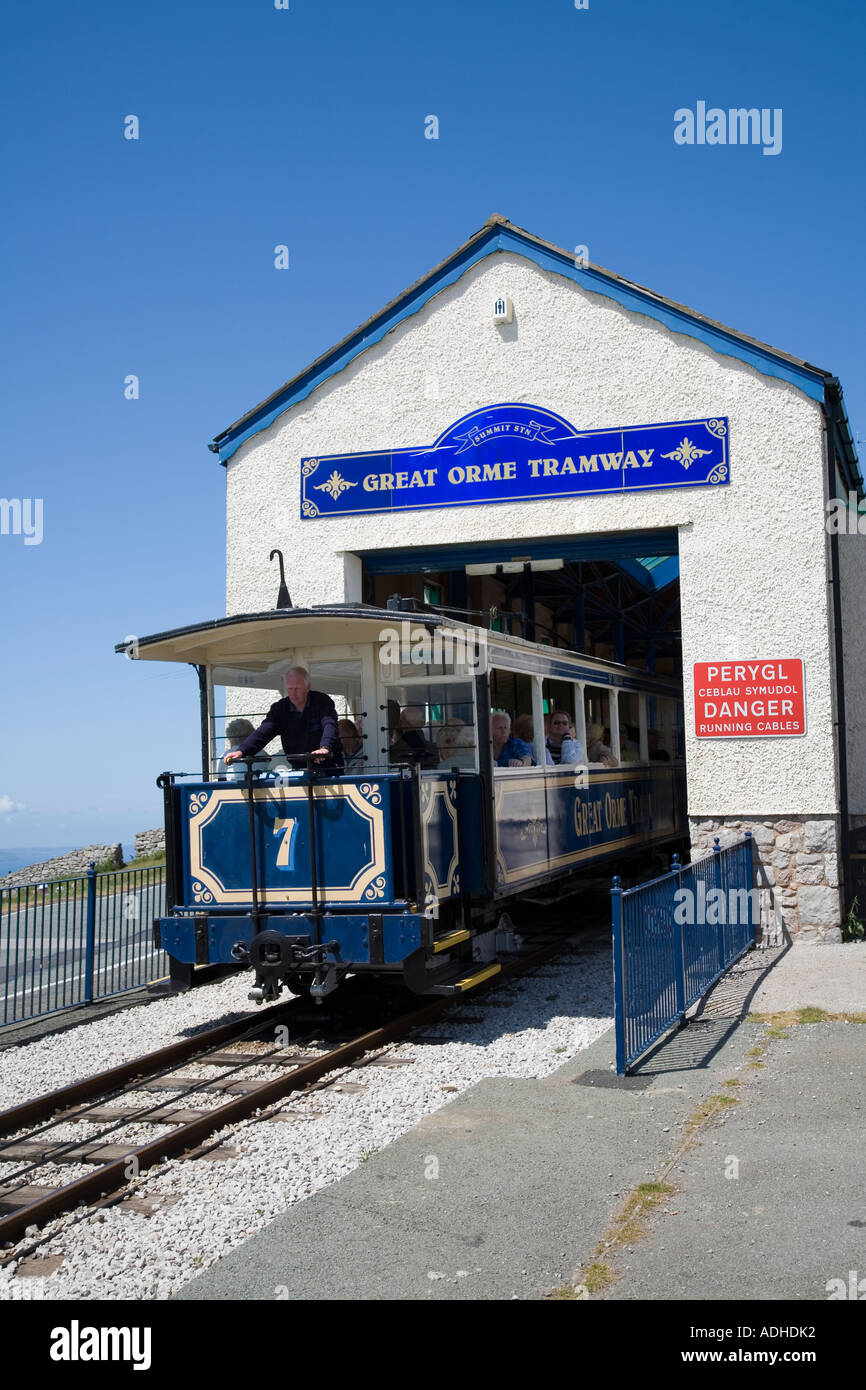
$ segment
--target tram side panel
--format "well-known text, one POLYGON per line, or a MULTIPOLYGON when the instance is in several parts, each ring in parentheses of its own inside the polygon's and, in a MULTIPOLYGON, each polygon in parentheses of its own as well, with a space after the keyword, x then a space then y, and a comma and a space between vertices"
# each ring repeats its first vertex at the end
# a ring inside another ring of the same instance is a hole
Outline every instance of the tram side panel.
MULTIPOLYGON (((176 885, 168 915, 157 922, 158 939, 171 956, 185 964, 238 963, 262 931, 279 931, 298 953, 286 975, 313 970, 312 946, 327 944, 315 963, 377 972, 402 971, 411 988, 432 984, 432 967, 445 967, 451 956, 441 953, 443 937, 456 928, 478 928, 489 915, 488 905, 601 858, 668 839, 681 832, 683 771, 676 765, 655 764, 636 768, 511 770, 495 775, 492 823, 484 804, 490 788, 478 774, 394 772, 313 782, 312 807, 306 783, 258 783, 253 790, 253 830, 251 839, 249 790, 241 783, 175 783, 167 788, 167 820, 172 826, 169 878, 176 885), (493 832, 496 884, 490 881, 486 841, 493 832), (257 894, 253 898, 253 862, 257 894)), ((458 955, 471 956, 470 932, 464 929, 458 955)))
POLYGON ((580 868, 598 859, 665 841, 681 833, 684 823, 684 771, 677 765, 658 763, 630 768, 599 769, 561 768, 526 771, 518 769, 497 773, 494 792, 497 878, 497 893, 503 895, 519 892, 552 876, 580 868))

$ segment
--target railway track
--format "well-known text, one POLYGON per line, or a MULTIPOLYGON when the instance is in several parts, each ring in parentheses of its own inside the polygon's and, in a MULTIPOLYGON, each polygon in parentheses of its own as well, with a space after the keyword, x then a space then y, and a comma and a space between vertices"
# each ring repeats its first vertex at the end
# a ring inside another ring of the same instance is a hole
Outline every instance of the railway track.
MULTIPOLYGON (((506 964, 468 995, 438 998, 417 1008, 410 1007, 383 1025, 363 1031, 312 1056, 299 1052, 310 1038, 322 1038, 321 1023, 314 1033, 295 1035, 288 1046, 267 1045, 265 1051, 250 1053, 232 1050, 245 1043, 263 1042, 262 1035, 309 1015, 307 1006, 296 998, 262 1013, 252 1022, 247 1018, 206 1030, 196 1036, 0 1112, 0 1164, 19 1163, 17 1171, 0 1178, 0 1246, 13 1244, 58 1216, 79 1206, 121 1199, 127 1186, 149 1167, 178 1156, 195 1157, 213 1133, 268 1109, 294 1092, 305 1091, 369 1054, 375 1054, 413 1031, 436 1021, 455 1004, 480 1002, 501 983, 527 973, 559 954, 565 946, 561 935, 506 964), (71 1162, 93 1170, 65 1184, 49 1186, 36 1181, 43 1172, 71 1162), (145 1143, 115 1142, 129 1126, 153 1125, 157 1137, 145 1143), (85 1139, 57 1139, 52 1130, 77 1123, 99 1126, 85 1139), (197 1109, 186 1103, 194 1096, 221 1094, 227 1099, 211 1109, 197 1109), (124 1106, 124 1099, 144 1091, 159 1097, 151 1104, 124 1106), (219 1079, 184 1073, 188 1066, 220 1067, 219 1079), (279 1072, 264 1079, 254 1073, 263 1067, 279 1072)), ((16 1257, 8 1248, 3 1259, 16 1257)))

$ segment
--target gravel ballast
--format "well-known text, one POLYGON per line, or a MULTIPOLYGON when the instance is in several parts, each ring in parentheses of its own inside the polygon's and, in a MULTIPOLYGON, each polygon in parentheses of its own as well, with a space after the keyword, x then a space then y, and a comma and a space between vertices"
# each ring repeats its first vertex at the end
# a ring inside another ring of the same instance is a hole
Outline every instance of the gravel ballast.
MULTIPOLYGON (((396 1045, 370 1063, 345 1070, 319 1089, 288 1098, 279 1106, 283 1119, 254 1118, 215 1135, 208 1145, 224 1145, 237 1156, 219 1160, 169 1161, 145 1172, 130 1191, 149 1200, 150 1216, 119 1204, 85 1215, 70 1213, 22 1244, 24 1266, 33 1277, 19 1277, 16 1263, 0 1269, 0 1299, 164 1299, 281 1212, 337 1180, 459 1094, 488 1076, 543 1078, 595 1041, 613 1022, 610 950, 600 948, 564 956, 495 992, 488 1003, 470 997, 416 1039, 396 1045), (64 1260, 56 1272, 44 1277, 33 1271, 32 1256, 53 1256, 64 1260)), ((245 974, 179 997, 174 996, 3 1052, 0 1108, 151 1051, 219 1022, 252 1015, 246 997, 250 979, 245 974)), ((138 1127, 130 1143, 153 1137, 155 1130, 138 1127)), ((153 1092, 123 1098, 153 1105, 153 1092)), ((71 1138, 84 1130, 65 1125, 58 1138, 71 1138)))

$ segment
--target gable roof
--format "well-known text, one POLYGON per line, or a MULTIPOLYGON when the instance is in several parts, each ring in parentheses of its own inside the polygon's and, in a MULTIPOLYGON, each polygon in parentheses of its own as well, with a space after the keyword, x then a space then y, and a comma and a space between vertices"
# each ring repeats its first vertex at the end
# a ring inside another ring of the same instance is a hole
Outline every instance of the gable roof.
POLYGON ((841 451, 844 462, 853 468, 854 486, 861 481, 838 383, 829 372, 750 337, 598 266, 576 264, 574 255, 494 214, 458 249, 327 352, 216 436, 210 448, 225 464, 247 439, 270 426, 279 415, 300 401, 408 317, 420 311, 432 297, 457 281, 472 265, 497 252, 516 253, 594 293, 605 295, 627 308, 661 322, 671 330, 695 338, 720 353, 735 357, 762 372, 793 384, 811 398, 823 402, 829 383, 836 383, 841 451))

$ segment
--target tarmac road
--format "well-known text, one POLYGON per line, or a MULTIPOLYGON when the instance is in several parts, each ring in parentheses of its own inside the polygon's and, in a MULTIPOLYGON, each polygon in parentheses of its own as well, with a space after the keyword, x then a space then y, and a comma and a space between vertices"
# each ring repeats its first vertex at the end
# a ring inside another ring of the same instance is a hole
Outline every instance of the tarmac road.
MULTIPOLYGON (((5 1013, 0 1011, 0 1025, 84 1000, 85 987, 86 900, 82 897, 61 905, 46 895, 44 901, 0 917, 0 979, 3 983, 5 1013)), ((95 945, 93 967, 93 994, 97 996, 139 985, 161 970, 161 955, 152 948, 152 919, 164 910, 165 884, 135 892, 112 894, 97 898, 95 945)))

